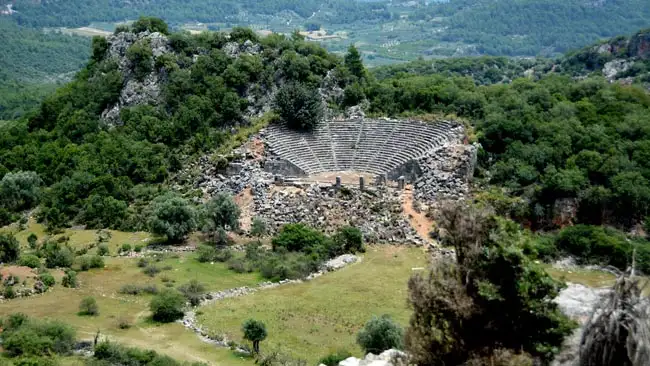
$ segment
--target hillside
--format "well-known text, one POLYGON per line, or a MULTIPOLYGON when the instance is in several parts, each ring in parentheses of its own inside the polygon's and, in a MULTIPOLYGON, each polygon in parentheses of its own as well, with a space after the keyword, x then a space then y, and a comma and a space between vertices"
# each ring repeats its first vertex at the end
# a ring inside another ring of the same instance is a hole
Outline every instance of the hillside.
POLYGON ((0 17, 0 42, 2 46, 0 57, 0 119, 11 119, 16 118, 35 107, 42 101, 43 97, 65 82, 71 80, 73 75, 86 64, 89 54, 90 39, 84 37, 64 35, 57 33, 46 33, 40 30, 18 26, 7 17, 0 17))
MULTIPOLYGON (((298 33, 259 35, 250 28, 234 27, 228 32, 177 33, 159 18, 142 17, 105 37, 92 38, 90 59, 71 81, 45 97, 38 108, 15 120, 0 122, 0 249, 2 349, 0 363, 14 365, 182 365, 170 357, 202 365, 359 365, 365 353, 410 354, 409 362, 422 365, 563 364, 601 357, 599 338, 586 345, 576 342, 581 332, 602 336, 598 321, 606 324, 619 306, 641 310, 613 321, 617 360, 590 364, 644 366, 650 362, 648 321, 650 304, 635 273, 650 273, 650 95, 641 80, 607 80, 601 75, 607 63, 581 64, 590 52, 624 63, 647 65, 647 31, 607 42, 558 60, 492 57, 428 60, 367 70, 358 49, 350 46, 341 58, 298 33), (566 282, 565 273, 575 282, 615 287, 595 290, 566 282), (588 316, 596 305, 615 309, 596 318, 588 316), (620 329, 639 331, 621 341, 620 329), (600 301, 605 293, 616 301, 600 301)), ((397 366, 399 361, 383 359, 382 365, 397 366)))

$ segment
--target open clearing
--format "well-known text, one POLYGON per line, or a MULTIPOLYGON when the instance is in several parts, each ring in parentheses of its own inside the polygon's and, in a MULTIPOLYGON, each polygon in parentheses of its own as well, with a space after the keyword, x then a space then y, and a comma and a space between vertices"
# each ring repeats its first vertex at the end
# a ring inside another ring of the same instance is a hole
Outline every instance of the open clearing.
POLYGON ((356 334, 366 321, 374 315, 389 314, 403 326, 407 325, 410 314, 406 301, 407 293, 407 281, 413 272, 412 268, 426 266, 426 255, 421 248, 385 246, 369 247, 362 262, 305 283, 284 286, 276 289, 261 291, 248 296, 224 300, 202 308, 198 321, 215 333, 224 333, 230 338, 241 341, 241 323, 251 317, 266 323, 269 336, 261 345, 262 349, 279 348, 314 365, 322 356, 339 349, 347 349, 360 357, 362 353, 356 344, 356 334))

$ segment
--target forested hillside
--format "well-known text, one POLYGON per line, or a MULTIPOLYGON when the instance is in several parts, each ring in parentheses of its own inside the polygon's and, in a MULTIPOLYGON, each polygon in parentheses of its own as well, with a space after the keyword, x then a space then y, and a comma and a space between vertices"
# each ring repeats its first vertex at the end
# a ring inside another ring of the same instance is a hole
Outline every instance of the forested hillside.
POLYGON ((278 34, 259 39, 250 29, 236 29, 229 35, 213 32, 194 36, 177 33, 166 38, 167 25, 156 20, 143 19, 114 37, 112 49, 104 38, 94 38, 90 62, 71 82, 46 99, 30 117, 0 126, 0 174, 8 181, 17 181, 38 191, 38 187, 49 187, 41 194, 29 194, 27 199, 20 193, 3 195, 4 223, 17 213, 41 203, 41 219, 53 228, 76 222, 99 228, 108 227, 132 230, 141 228, 141 208, 133 203, 147 202, 164 192, 162 184, 190 157, 231 143, 231 128, 250 124, 244 113, 270 105, 268 92, 286 83, 299 82, 300 91, 313 95, 328 71, 337 68, 342 86, 352 77, 340 59, 298 36, 290 38, 278 34), (156 98, 149 100, 136 98, 140 103, 124 104, 117 103, 133 93, 143 94, 145 90, 155 90, 156 98), (243 45, 247 41, 257 44, 253 49, 243 45), (118 110, 110 119, 104 111, 118 110), (20 171, 36 172, 22 176, 20 171), (137 90, 124 94, 126 88, 137 90), (148 30, 163 32, 150 34, 148 30))
POLYGON ((480 53, 495 55, 548 55, 558 52, 562 53, 580 47, 598 40, 632 32, 650 26, 650 2, 643 0, 612 1, 564 0, 452 0, 448 2, 434 3, 428 14, 432 17, 442 17, 444 25, 449 27, 442 35, 442 40, 459 41, 476 45, 480 53))
POLYGON ((41 30, 19 27, 10 20, 4 17, 0 17, 0 43, 2 47, 0 54, 0 119, 12 119, 23 115, 26 111, 36 107, 43 97, 51 92, 57 87, 70 80, 75 73, 85 65, 88 59, 90 40, 85 37, 66 35, 58 33, 46 33, 41 30))

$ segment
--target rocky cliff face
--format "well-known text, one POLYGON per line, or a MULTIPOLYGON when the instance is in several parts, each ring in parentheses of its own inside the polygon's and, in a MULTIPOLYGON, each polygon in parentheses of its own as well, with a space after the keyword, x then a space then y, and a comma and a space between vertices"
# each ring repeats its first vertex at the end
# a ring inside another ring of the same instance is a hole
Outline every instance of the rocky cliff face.
POLYGON ((633 36, 629 43, 628 51, 629 57, 636 57, 642 59, 650 59, 650 29, 642 31, 633 36))
POLYGON ((109 47, 107 53, 107 57, 115 61, 124 78, 124 85, 117 103, 103 111, 101 117, 105 124, 109 126, 121 125, 120 112, 122 108, 145 104, 157 104, 161 102, 161 82, 164 77, 160 70, 156 70, 155 65, 157 60, 163 55, 172 52, 168 38, 162 34, 157 32, 151 33, 146 31, 139 34, 124 32, 109 36, 107 39, 109 47), (133 69, 133 64, 126 55, 128 49, 137 43, 150 48, 153 56, 150 61, 150 72, 142 79, 136 78, 133 69))

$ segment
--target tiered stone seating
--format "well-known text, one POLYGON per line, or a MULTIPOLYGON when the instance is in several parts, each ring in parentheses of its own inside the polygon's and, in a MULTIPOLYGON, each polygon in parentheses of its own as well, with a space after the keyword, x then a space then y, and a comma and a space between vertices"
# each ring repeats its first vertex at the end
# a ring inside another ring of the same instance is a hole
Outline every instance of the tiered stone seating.
POLYGON ((451 123, 441 122, 435 124, 412 121, 372 120, 346 120, 325 122, 312 132, 297 132, 280 125, 269 126, 266 131, 266 141, 269 149, 278 156, 289 161, 310 175, 323 172, 346 171, 366 172, 374 174, 386 173, 410 160, 418 158, 448 140, 451 123))

